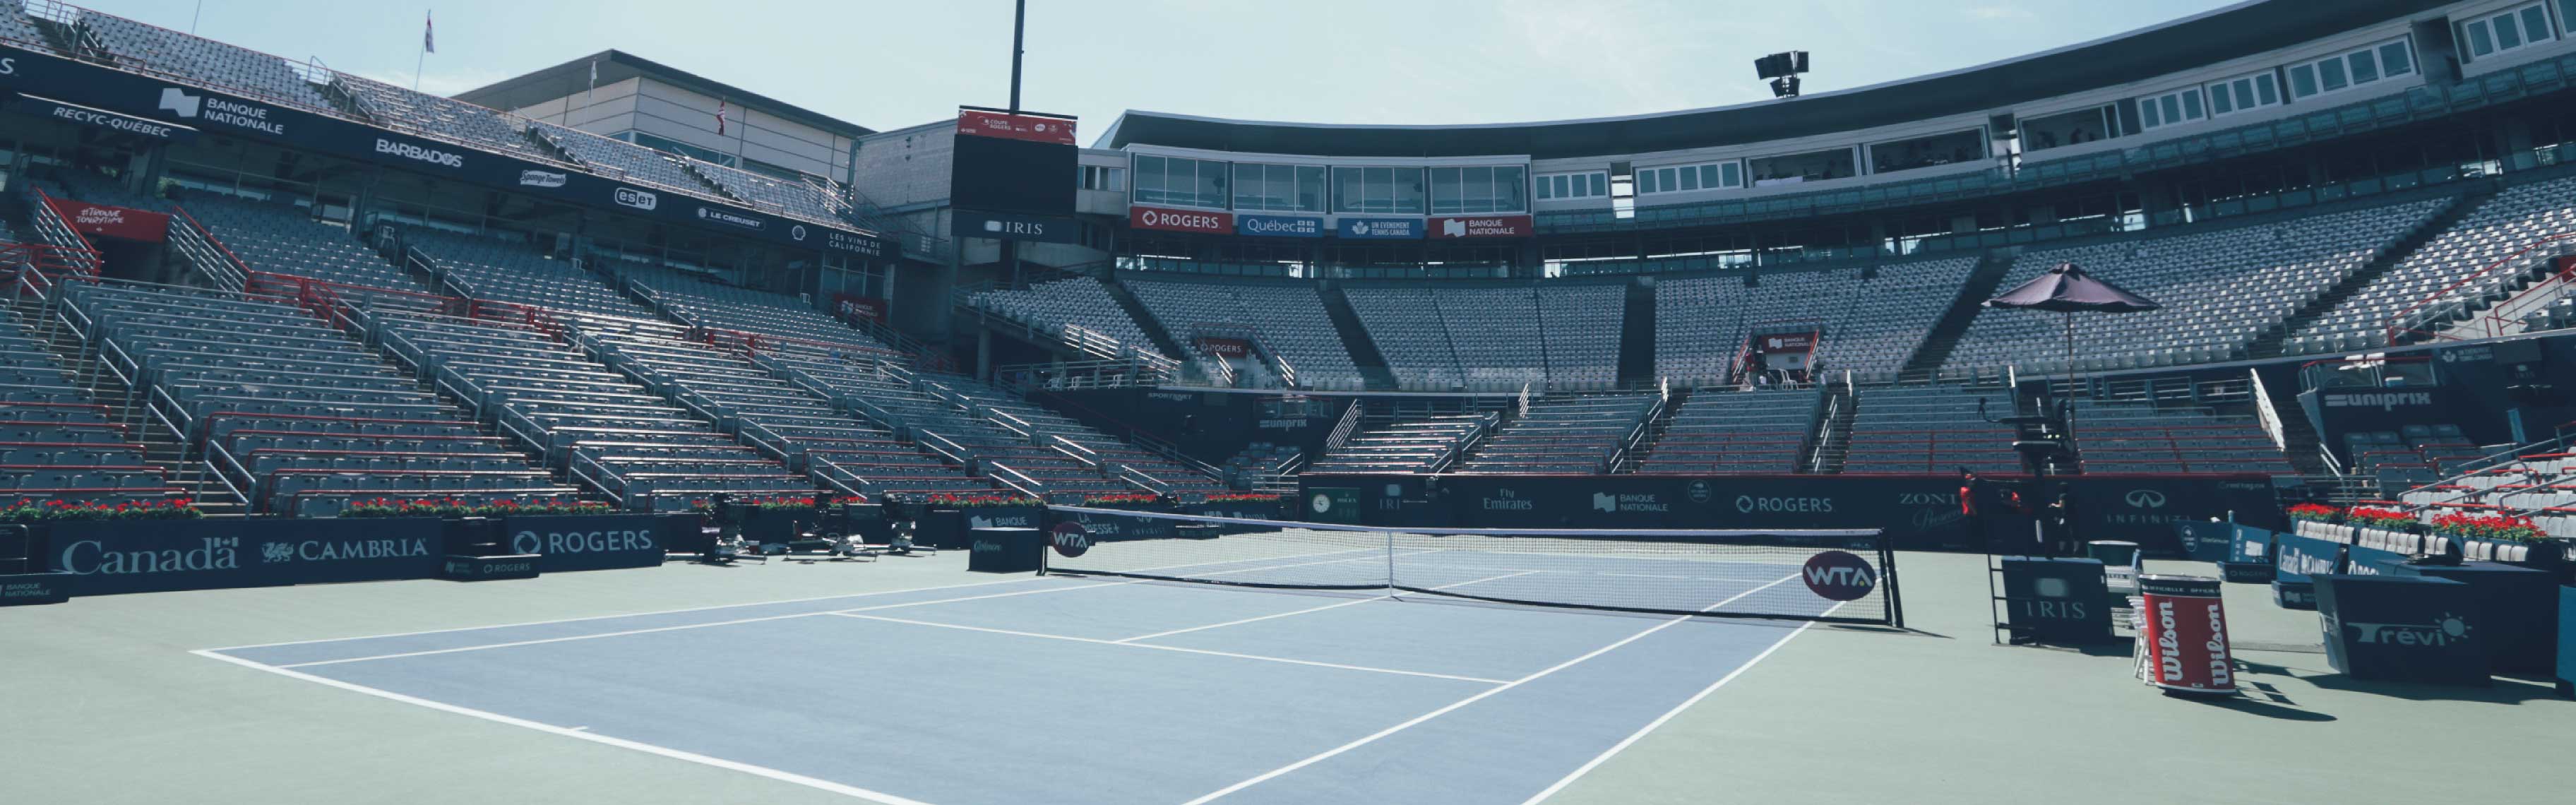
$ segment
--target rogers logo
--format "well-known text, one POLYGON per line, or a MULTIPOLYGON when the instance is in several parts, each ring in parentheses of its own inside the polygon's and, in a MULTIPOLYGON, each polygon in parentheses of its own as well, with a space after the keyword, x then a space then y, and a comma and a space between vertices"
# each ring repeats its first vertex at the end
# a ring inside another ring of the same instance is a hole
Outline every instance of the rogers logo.
POLYGON ((1170 212, 1148 208, 1139 211, 1137 219, 1140 224, 1147 227, 1198 230, 1222 230, 1227 226, 1220 216, 1211 214, 1170 212))
POLYGON ((614 193, 613 200, 619 205, 641 210, 650 211, 658 207, 658 198, 654 193, 619 186, 614 193))

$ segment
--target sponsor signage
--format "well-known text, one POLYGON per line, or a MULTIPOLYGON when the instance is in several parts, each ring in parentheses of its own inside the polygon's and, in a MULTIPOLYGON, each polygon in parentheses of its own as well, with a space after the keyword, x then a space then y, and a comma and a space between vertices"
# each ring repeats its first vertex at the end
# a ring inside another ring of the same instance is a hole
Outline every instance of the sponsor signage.
POLYGON ((1247 357, 1250 352, 1250 343, 1244 339, 1213 336, 1202 336, 1195 340, 1197 344, 1203 350, 1224 358, 1235 359, 1247 357))
POLYGON ((64 584, 67 575, 58 573, 29 573, 25 574, 0 574, 0 607, 62 603, 69 599, 69 593, 64 584))
POLYGON ((883 298, 843 293, 834 293, 832 297, 836 314, 842 319, 855 322, 860 321, 882 323, 886 321, 887 301, 883 298))
POLYGON ((1235 229, 1233 213, 1218 211, 1193 211, 1137 206, 1131 208, 1130 220, 1131 226, 1138 229, 1219 234, 1232 233, 1235 229))
POLYGON ((1867 596, 1876 587, 1876 575, 1874 569, 1860 557, 1846 551, 1830 550, 1816 553, 1802 567, 1801 578, 1812 592, 1825 599, 1836 601, 1853 601, 1867 596))
POLYGON ((492 581, 536 578, 539 574, 538 564, 541 557, 532 555, 472 556, 450 555, 443 560, 441 577, 449 580, 462 581, 492 581))
POLYGON ((1090 535, 1081 523, 1068 520, 1055 524, 1050 533, 1050 545, 1057 554, 1066 558, 1077 558, 1087 553, 1091 543, 1090 535))
POLYGON ((890 241, 877 235, 802 222, 666 191, 637 188, 568 166, 524 160, 463 145, 397 133, 355 121, 82 63, 9 45, 0 45, 0 61, 11 67, 0 75, 17 89, 65 105, 132 118, 132 124, 94 123, 107 126, 156 124, 208 133, 247 136, 308 150, 555 200, 645 215, 659 220, 732 233, 808 249, 870 257, 887 257, 900 253, 890 241))
POLYGON ((1054 545, 1053 533, 1027 527, 980 527, 970 530, 968 570, 972 572, 1001 573, 1025 573, 1039 571, 1044 561, 1044 552, 1054 545))
POLYGON ((2000 560, 2007 606, 2007 621, 2014 633, 2048 644, 2075 645, 2104 642, 2112 639, 2113 631, 2103 562, 2092 559, 2054 559, 2014 556, 2000 560))
POLYGON ((952 213, 950 236, 1074 244, 1080 242, 1077 222, 1071 217, 975 211, 959 209, 952 213))
POLYGON ((434 518, 392 518, 384 519, 263 520, 234 522, 190 521, 185 524, 142 521, 64 523, 53 526, 48 552, 53 571, 69 574, 64 586, 74 595, 89 595, 434 577, 443 570, 442 522, 434 518))
POLYGON ((85 234, 137 241, 158 243, 166 240, 169 224, 169 214, 93 203, 61 197, 48 197, 52 208, 75 229, 85 234))
POLYGON ((2145 655, 2138 664, 2139 673, 2150 684, 2173 692, 2232 694, 2237 692, 2218 580, 2176 576, 2144 576, 2138 581, 2145 612, 2141 613, 2139 642, 2145 655))
POLYGON ((1317 522, 1344 523, 1358 523, 1360 514, 1360 497, 1358 488, 1346 487, 1308 488, 1305 493, 1305 519, 1317 522))
POLYGON ((670 546, 680 544, 684 535, 670 530, 684 527, 686 518, 660 518, 650 515, 567 515, 508 517, 502 519, 503 548, 514 554, 536 555, 536 569, 545 573, 660 566, 670 546))
POLYGON ((1324 223, 1321 217, 1243 214, 1237 216, 1237 233, 1248 236, 1310 238, 1321 238, 1324 234, 1324 223))
POLYGON ((2321 575, 2314 579, 2316 605, 2328 662, 2333 669, 2358 679, 2438 684, 2488 685, 2495 640, 2478 618, 2487 608, 2472 585, 2449 579, 2415 576, 2321 575))
POLYGON ((1349 239, 1420 239, 1424 237, 1424 220, 1417 218, 1364 218, 1342 217, 1337 220, 1335 231, 1339 237, 1349 239))
POLYGON ((1533 217, 1528 215, 1505 215, 1499 216, 1435 217, 1428 219, 1428 236, 1437 239, 1493 238, 1512 238, 1529 237, 1534 234, 1533 217))
POLYGON ((121 114, 32 95, 21 95, 16 102, 18 110, 25 113, 75 124, 156 139, 174 141, 191 139, 199 133, 191 127, 121 114))
POLYGON ((2367 408, 2390 412, 2403 408, 2424 408, 2434 405, 2434 392, 2427 391, 2385 391, 2324 393, 2321 397, 2323 406, 2327 408, 2367 408))
POLYGON ((1760 351, 1767 353, 1801 353, 1811 351, 1815 343, 1815 336, 1811 333, 1795 333, 1758 336, 1760 351))
POLYGON ((958 120, 958 134, 962 136, 980 136, 1077 146, 1074 120, 1053 116, 1021 114, 992 110, 961 108, 958 120))

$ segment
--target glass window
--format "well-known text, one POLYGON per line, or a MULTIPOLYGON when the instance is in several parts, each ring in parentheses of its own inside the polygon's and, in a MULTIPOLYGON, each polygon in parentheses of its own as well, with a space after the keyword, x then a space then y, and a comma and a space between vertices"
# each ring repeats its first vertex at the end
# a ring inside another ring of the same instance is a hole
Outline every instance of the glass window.
POLYGON ((1693 168, 1683 168, 1678 171, 1679 188, 1684 191, 1701 189, 1699 172, 1693 168))
POLYGON ((2379 76, 2375 52, 2370 50, 2363 50, 2350 54, 2348 59, 2352 81, 2357 84, 2375 81, 2379 76))
POLYGON ((2302 64, 2290 69, 2290 75, 2294 97, 2299 97, 2303 98, 2315 94, 2319 91, 2316 85, 2313 65, 2302 64))
POLYGON ((2552 39, 2551 29, 2545 8, 2536 4, 2522 9, 2520 13, 2523 24, 2523 32, 2526 39, 2535 43, 2552 39))
POLYGON ((2204 117, 2200 93, 2196 91, 2187 91, 2179 94, 2184 110, 2186 119, 2197 120, 2204 117))
POLYGON ((2169 123, 2180 122, 2181 118, 2180 109, 2180 98, 2175 95, 2167 95, 2158 99, 2163 118, 2169 123))
POLYGON ((1742 184, 1741 169, 1739 164, 1735 162, 1720 163, 1722 186, 1729 187, 1740 187, 1742 184))
POLYGON ((2472 55, 2479 57, 2489 55, 2495 51, 2495 47, 2487 25, 2482 22, 2473 22, 2465 26, 2469 34, 2472 55))
POLYGON ((2559 7, 2559 18, 2562 28, 2572 33, 2576 33, 2576 0, 2560 0, 2559 7))
POLYGON ((1326 169, 1322 166, 1296 166, 1295 171, 1297 190, 1295 196, 1298 211, 1320 213, 1325 211, 1326 205, 1324 198, 1326 169))
POLYGON ((1462 181, 1459 168, 1436 168, 1431 170, 1433 201, 1432 211, 1442 213, 1456 213, 1466 211, 1467 205, 1461 194, 1462 181))
POLYGON ((2348 85, 2343 59, 2337 58, 2316 63, 2322 88, 2327 91, 2340 90, 2348 85))
MULTIPOLYGON (((2382 66, 2384 75, 2394 77, 2412 72, 2411 55, 2405 42, 2394 42, 2380 46, 2377 50, 2382 66)), ((2575 4, 2576 0, 2566 0, 2575 4)))
POLYGON ((1135 158, 1136 185, 1135 198, 1138 203, 1163 203, 1166 183, 1165 158, 1157 156, 1140 155, 1135 158))
POLYGON ((1526 194, 1526 168, 1519 166, 1500 166, 1493 169, 1494 190, 1492 195, 1494 202, 1492 209, 1496 212, 1522 212, 1528 209, 1526 194))
POLYGON ((1607 173, 1596 173, 1591 175, 1591 196, 1605 196, 1609 195, 1607 173))
POLYGON ((2507 14, 2492 18, 2493 33, 2499 50, 2508 50, 2520 46, 2523 42, 2514 15, 2507 14))
POLYGON ((1637 192, 1641 194, 1660 192, 1654 180, 1654 171, 1639 171, 1636 176, 1637 192))
POLYGON ((1363 210, 1364 168, 1334 168, 1335 188, 1334 210, 1338 212, 1358 212, 1363 210))
POLYGON ((1233 168, 1233 205, 1235 209, 1254 210, 1266 209, 1266 202, 1262 195, 1266 184, 1264 180, 1264 166, 1255 164, 1235 164, 1233 168))
POLYGON ((2228 84, 2220 84, 2213 87, 2210 97, 2210 109, 2213 114, 2224 114, 2234 110, 2234 106, 2229 89, 2228 84))
POLYGON ((1226 203, 1226 180, 1224 163, 1204 161, 1195 161, 1197 181, 1196 204, 1203 207, 1222 208, 1226 203))
POLYGON ((2280 102, 2273 75, 2268 74, 2256 76, 2255 84, 2260 105, 2272 105, 2280 102))
POLYGON ((2162 119, 2158 112, 2158 108, 2154 99, 2148 99, 2140 103, 2140 113, 2142 127, 2151 129, 2162 125, 2162 119))
POLYGON ((1393 168, 1391 184, 1389 188, 1390 200, 1393 212, 1412 214, 1421 214, 1425 212, 1425 186, 1422 168, 1393 168))

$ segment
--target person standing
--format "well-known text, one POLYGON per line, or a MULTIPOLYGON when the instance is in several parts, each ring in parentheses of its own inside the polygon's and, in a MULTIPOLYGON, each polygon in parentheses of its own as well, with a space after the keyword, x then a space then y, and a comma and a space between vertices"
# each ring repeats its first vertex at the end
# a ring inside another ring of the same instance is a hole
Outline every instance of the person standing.
POLYGON ((1962 465, 1959 469, 1959 483, 1957 498, 1960 509, 1962 527, 1964 531, 1963 547, 1976 547, 1985 545, 1986 537, 1976 498, 1979 482, 1975 473, 1962 465))

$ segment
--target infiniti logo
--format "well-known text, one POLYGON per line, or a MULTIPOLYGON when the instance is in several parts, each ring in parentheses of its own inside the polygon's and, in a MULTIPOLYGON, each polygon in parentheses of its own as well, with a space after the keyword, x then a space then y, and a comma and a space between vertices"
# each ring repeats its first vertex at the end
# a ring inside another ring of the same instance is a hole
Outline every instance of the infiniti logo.
POLYGON ((2167 503, 2166 495, 2162 491, 2151 489, 2137 489, 2129 492, 2125 497, 2125 502, 2135 508, 2161 508, 2167 503))

